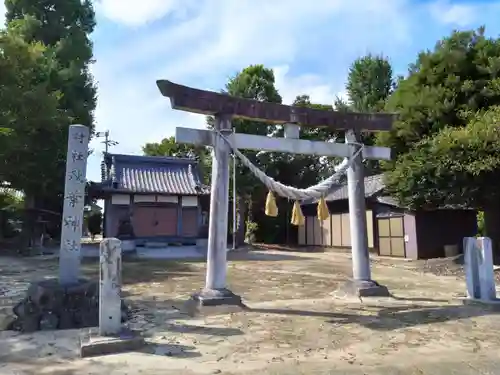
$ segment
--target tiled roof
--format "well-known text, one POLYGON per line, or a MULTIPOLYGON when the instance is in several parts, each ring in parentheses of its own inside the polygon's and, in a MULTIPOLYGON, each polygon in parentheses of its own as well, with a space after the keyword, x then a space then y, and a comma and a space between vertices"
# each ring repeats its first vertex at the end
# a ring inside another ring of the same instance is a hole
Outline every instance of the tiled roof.
MULTIPOLYGON (((402 208, 406 208, 400 204, 397 199, 384 193, 385 186, 383 179, 383 174, 382 174, 365 177, 365 198, 371 198, 377 202, 385 205, 402 208)), ((347 200, 348 198, 347 182, 344 182, 341 186, 325 197, 325 201, 334 201, 347 200)), ((444 205, 437 208, 438 209, 468 210, 472 209, 465 206, 453 205, 444 205)), ((302 205, 309 205, 317 202, 317 200, 313 200, 309 201, 304 201, 302 205)))
POLYGON ((128 191, 138 193, 150 193, 193 195, 208 194, 208 188, 201 183, 197 161, 191 159, 164 157, 137 156, 133 155, 106 154, 103 169, 103 181, 102 185, 107 185, 121 191, 128 191), (106 166, 109 173, 106 172, 106 166))
POLYGON ((396 207, 400 207, 401 206, 395 198, 390 196, 378 196, 380 197, 376 197, 377 202, 387 205, 396 207))
MULTIPOLYGON (((383 174, 365 177, 364 183, 365 185, 365 197, 371 197, 382 191, 385 187, 383 181, 383 174)), ((341 200, 348 199, 348 194, 347 183, 345 182, 340 188, 334 191, 325 197, 325 201, 336 201, 341 200)))

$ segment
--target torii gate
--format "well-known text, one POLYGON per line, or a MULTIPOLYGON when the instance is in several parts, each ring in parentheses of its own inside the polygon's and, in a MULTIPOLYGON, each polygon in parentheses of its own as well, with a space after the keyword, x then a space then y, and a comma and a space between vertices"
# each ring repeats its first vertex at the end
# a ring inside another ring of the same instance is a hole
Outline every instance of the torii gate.
MULTIPOLYGON (((349 157, 355 155, 351 165, 347 171, 352 252, 353 278, 347 282, 342 289, 348 293, 359 296, 389 295, 387 288, 372 280, 371 275, 368 248, 364 182, 364 170, 363 159, 391 160, 391 152, 390 148, 364 146, 361 153, 357 152, 361 146, 359 142, 360 131, 389 131, 396 116, 391 114, 371 114, 328 111, 245 99, 214 92, 196 89, 176 84, 166 80, 158 80, 157 85, 163 96, 170 98, 172 108, 189 112, 215 116, 215 129, 232 141, 233 146, 239 149, 245 149, 325 156, 349 157), (285 124, 285 138, 275 138, 246 134, 232 133, 231 118, 240 118, 269 123, 285 124), (346 130, 346 144, 299 140, 300 127, 326 127, 337 130, 346 130)), ((215 131, 177 127, 176 132, 176 142, 213 147, 212 178, 206 280, 205 288, 192 297, 202 305, 241 305, 241 298, 230 291, 226 284, 227 260, 227 244, 230 158, 230 147, 215 131)))

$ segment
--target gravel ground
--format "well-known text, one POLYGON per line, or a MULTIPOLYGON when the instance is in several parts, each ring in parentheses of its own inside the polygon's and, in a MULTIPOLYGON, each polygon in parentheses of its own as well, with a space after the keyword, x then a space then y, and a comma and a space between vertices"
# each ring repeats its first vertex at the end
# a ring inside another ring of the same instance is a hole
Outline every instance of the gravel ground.
MULTIPOLYGON (((402 374, 411 375, 452 374, 459 375, 499 373, 500 361, 498 354, 500 339, 496 329, 500 323, 500 318, 494 310, 483 306, 464 306, 459 298, 464 296, 465 285, 455 277, 444 277, 444 271, 449 275, 451 264, 418 263, 378 258, 372 262, 373 278, 390 289, 395 298, 368 298, 361 300, 334 297, 333 292, 350 275, 351 263, 347 254, 258 251, 232 256, 228 269, 229 288, 243 297, 249 309, 228 313, 190 317, 178 309, 190 294, 204 284, 204 262, 169 262, 147 261, 124 262, 124 296, 134 306, 135 318, 130 324, 144 334, 150 344, 142 351, 81 360, 78 356, 78 330, 38 332, 24 335, 14 332, 0 332, 0 375, 86 375, 90 374, 125 375, 147 374, 152 375, 256 374, 269 375, 318 374, 385 375, 402 374)), ((21 296, 30 279, 54 276, 58 264, 53 260, 0 258, 0 302, 5 311, 9 311, 17 296, 21 296)), ((96 265, 90 261, 82 266, 87 276, 96 275, 96 265)))

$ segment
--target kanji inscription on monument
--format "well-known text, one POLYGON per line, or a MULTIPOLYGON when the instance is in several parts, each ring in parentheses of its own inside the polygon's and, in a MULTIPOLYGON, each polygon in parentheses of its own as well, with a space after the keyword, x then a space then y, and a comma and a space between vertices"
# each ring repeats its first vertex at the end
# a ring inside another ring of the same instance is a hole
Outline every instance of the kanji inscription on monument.
POLYGON ((80 257, 83 215, 84 205, 85 180, 88 150, 89 133, 89 129, 82 125, 73 125, 69 127, 68 146, 66 168, 66 177, 64 195, 64 202, 62 222, 60 255, 59 280, 61 284, 73 284, 78 283, 80 267, 80 257))

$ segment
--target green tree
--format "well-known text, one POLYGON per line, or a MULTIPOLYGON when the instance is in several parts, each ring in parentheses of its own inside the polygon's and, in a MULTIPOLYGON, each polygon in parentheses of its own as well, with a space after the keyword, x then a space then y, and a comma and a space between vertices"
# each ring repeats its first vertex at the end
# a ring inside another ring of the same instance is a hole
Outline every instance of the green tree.
POLYGON ((12 142, 9 147, 20 154, 12 153, 6 168, 14 169, 6 174, 14 176, 9 182, 15 187, 25 190, 26 196, 25 203, 28 208, 44 208, 59 212, 62 208, 62 197, 68 124, 79 123, 93 128, 93 113, 96 103, 96 89, 88 67, 92 62, 92 44, 89 37, 95 26, 94 13, 90 0, 5 0, 7 29, 12 38, 21 39, 29 45, 34 45, 43 57, 51 60, 49 69, 44 71, 42 76, 32 75, 33 82, 39 89, 38 100, 43 97, 41 87, 44 86, 45 91, 56 108, 51 120, 35 123, 37 116, 51 117, 46 115, 50 111, 35 101, 29 103, 30 107, 22 108, 27 115, 23 118, 23 112, 10 112, 11 124, 18 120, 26 125, 24 134, 17 130, 17 143, 12 142), (44 178, 38 179, 41 189, 33 190, 30 184, 42 174, 44 178), (16 177, 15 172, 24 171, 16 177), (29 174, 32 169, 35 173, 29 174), (28 125, 30 121, 34 126, 28 125))
MULTIPOLYGON (((222 92, 229 95, 244 98, 270 102, 281 103, 282 99, 275 87, 275 79, 273 70, 260 65, 252 65, 239 72, 229 80, 222 92)), ((256 211, 252 208, 257 205, 264 193, 263 185, 248 170, 239 163, 236 170, 237 192, 237 206, 238 222, 237 239, 238 243, 243 243, 245 236, 245 223, 253 221, 253 213, 256 211)), ((239 133, 244 133, 262 135, 266 135, 273 134, 276 129, 275 124, 266 124, 262 122, 238 119, 232 121, 233 128, 239 133)), ((247 150, 241 150, 254 164, 262 168, 264 167, 260 160, 263 156, 263 152, 258 152, 247 150)), ((207 124, 210 129, 214 126, 214 118, 208 115, 207 120, 207 124)), ((232 177, 233 173, 231 173, 231 195, 233 194, 232 189, 232 177)))
POLYGON ((93 113, 96 103, 96 90, 88 67, 92 62, 92 44, 89 37, 95 27, 94 12, 90 1, 70 0, 48 0, 44 1, 28 0, 5 0, 6 10, 6 21, 10 33, 19 37, 28 43, 40 44, 46 47, 45 54, 49 54, 54 61, 52 72, 45 77, 48 92, 58 92, 58 112, 64 115, 67 119, 65 126, 60 128, 60 135, 46 142, 47 152, 58 156, 56 163, 42 165, 42 160, 38 163, 38 168, 51 169, 59 175, 59 179, 54 178, 46 182, 54 184, 50 196, 36 197, 35 201, 42 202, 50 205, 55 203, 60 210, 65 162, 64 157, 66 149, 67 128, 70 123, 77 123, 85 125, 93 129, 93 113))
POLYGON ((498 129, 498 120, 500 116, 500 107, 496 106, 479 112, 473 116, 465 127, 446 127, 433 136, 428 136, 416 144, 410 152, 402 154, 398 159, 394 169, 387 174, 387 180, 391 192, 404 204, 413 208, 431 208, 451 206, 473 208, 484 211, 484 232, 494 240, 498 258, 498 245, 500 241, 500 192, 498 188, 498 182, 500 178, 500 133, 498 129))
MULTIPOLYGON (((25 206, 33 208, 38 197, 51 196, 63 177, 59 168, 52 168, 64 162, 64 153, 59 144, 65 144, 63 129, 67 126, 69 120, 65 113, 59 110, 60 92, 50 88, 48 82, 53 74, 57 74, 57 62, 48 49, 39 43, 28 43, 10 30, 2 30, 0 34, 0 120, 4 131, 0 132, 0 180, 9 182, 11 187, 25 193, 25 206)), ((25 218, 25 237, 27 242, 33 230, 33 217, 28 214, 25 218)))
POLYGON ((348 77, 346 88, 348 94, 351 110, 358 112, 380 112, 384 110, 386 100, 391 93, 394 86, 393 74, 391 65, 387 58, 370 54, 369 55, 356 59, 350 67, 348 77))
MULTIPOLYGON (((340 109, 358 112, 375 113, 384 111, 387 100, 395 86, 393 75, 392 66, 386 57, 369 54, 355 60, 350 66, 346 88, 349 100, 347 108, 344 103, 339 103, 340 109)), ((380 169, 379 162, 375 160, 369 160, 365 162, 366 168, 366 172, 368 175, 380 173, 380 169)), ((367 132, 360 135, 364 144, 371 145, 375 144, 375 135, 367 132)))
MULTIPOLYGON (((339 162, 339 158, 330 158, 296 154, 278 153, 265 153, 260 155, 259 159, 268 175, 284 184, 300 188, 305 188, 315 184, 334 173, 333 166, 339 162)), ((257 235, 258 240, 266 242, 277 243, 293 240, 297 233, 296 228, 290 224, 290 218, 293 202, 282 198, 277 198, 279 214, 277 218, 265 216, 262 208, 264 203, 258 202, 259 206, 255 207, 254 216, 258 222, 257 235)), ((324 128, 315 128, 301 127, 300 134, 301 139, 325 141, 335 141, 339 137, 339 132, 324 128)), ((298 107, 305 107, 333 111, 332 105, 327 105, 311 103, 309 95, 298 95, 292 104, 298 107)), ((273 136, 284 137, 284 129, 283 125, 277 125, 273 136)))
POLYGON ((95 26, 95 14, 90 0, 5 0, 6 10, 6 20, 9 25, 28 42, 41 42, 46 46, 52 48, 60 69, 59 74, 55 74, 50 77, 50 86, 61 92, 60 109, 65 111, 71 118, 73 123, 82 124, 93 128, 93 114, 96 104, 96 88, 89 70, 89 66, 93 61, 92 43, 89 37, 95 26))
POLYGON ((380 133, 378 143, 391 147, 398 154, 407 152, 424 137, 435 134, 446 126, 461 127, 466 125, 471 114, 500 102, 500 78, 497 77, 500 70, 500 39, 486 38, 484 34, 484 27, 474 31, 455 32, 437 43, 434 50, 420 53, 415 63, 410 65, 408 77, 400 80, 397 88, 388 100, 386 110, 399 113, 399 119, 391 132, 380 133))
MULTIPOLYGON (((282 99, 275 86, 275 78, 273 70, 260 65, 251 65, 241 71, 229 80, 223 92, 233 96, 262 101, 281 103, 282 99)), ((254 177, 248 169, 238 163, 236 171, 236 181, 238 200, 238 243, 244 242, 245 232, 245 223, 254 221, 254 214, 258 209, 253 210, 260 205, 260 212, 262 209, 266 191, 262 184, 254 177)), ((232 121, 235 132, 262 135, 268 135, 273 133, 276 129, 276 125, 247 120, 236 119, 232 121)), ((264 154, 248 150, 241 150, 254 164, 265 170, 266 166, 261 159, 265 158, 264 154)), ((213 124, 213 119, 209 119, 209 125, 213 124)))
POLYGON ((52 89, 48 83, 52 75, 57 74, 58 65, 50 51, 40 43, 28 43, 8 30, 0 31, 0 72, 0 122, 4 130, 0 134, 0 178, 10 183, 12 188, 24 191, 27 197, 51 192, 61 176, 52 166, 60 164, 63 152, 58 144, 65 142, 62 132, 69 120, 65 113, 59 109, 60 92, 52 89))
POLYGON ((4 187, 0 188, 0 240, 7 238, 14 237, 17 233, 17 222, 20 216, 20 210, 22 207, 23 199, 17 195, 14 191, 4 187))
POLYGON ((392 148, 398 156, 392 161, 384 164, 388 188, 404 203, 412 207, 438 207, 451 204, 484 209, 485 226, 486 234, 493 239, 497 252, 500 241, 500 198, 496 187, 499 167, 498 154, 499 145, 496 127, 499 111, 495 106, 500 105, 500 38, 485 38, 483 27, 475 31, 455 32, 437 43, 434 50, 420 53, 416 62, 410 66, 408 77, 399 81, 398 87, 388 101, 387 109, 399 113, 400 117, 392 131, 378 135, 378 143, 392 148))
POLYGON ((159 143, 146 143, 142 148, 144 155, 151 156, 163 156, 185 158, 190 158, 198 160, 200 172, 203 177, 203 181, 207 184, 209 182, 211 162, 210 148, 203 146, 196 146, 185 144, 180 144, 175 142, 175 137, 171 136, 172 137, 165 138, 159 143))

